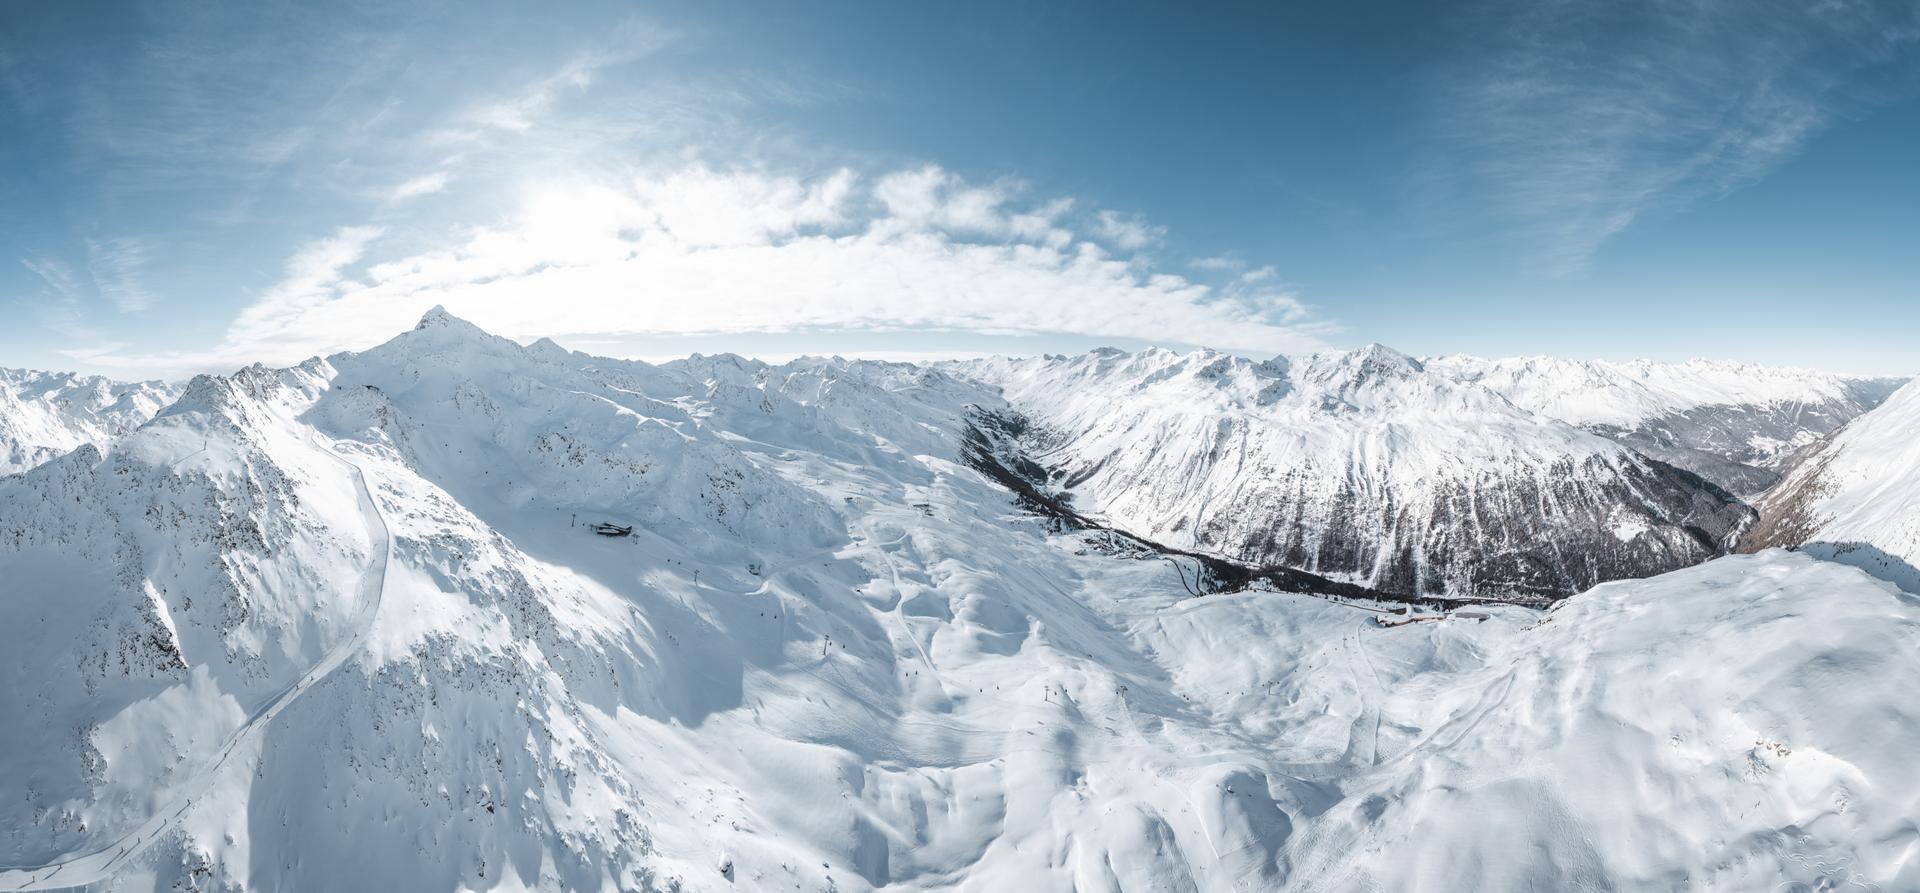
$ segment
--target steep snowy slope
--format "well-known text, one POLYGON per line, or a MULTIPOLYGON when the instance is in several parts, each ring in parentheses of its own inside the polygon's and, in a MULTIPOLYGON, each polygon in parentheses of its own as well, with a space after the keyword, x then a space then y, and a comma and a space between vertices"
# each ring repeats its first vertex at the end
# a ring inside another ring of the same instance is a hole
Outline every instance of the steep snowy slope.
POLYGON ((159 382, 121 383, 98 377, 0 368, 0 475, 21 471, 89 442, 99 442, 134 429, 178 396, 178 388, 159 382))
POLYGON ((722 356, 655 366, 511 344, 437 312, 412 331, 367 352, 195 381, 180 402, 135 433, 0 482, 0 710, 29 720, 0 726, 0 891, 87 886, 116 890, 977 890, 1764 889, 1778 884, 1915 886, 1910 806, 1920 794, 1903 754, 1920 721, 1904 692, 1920 682, 1914 603, 1853 569, 1778 551, 1579 594, 1549 613, 1503 606, 1387 629, 1363 606, 1270 591, 1190 597, 1191 567, 1023 515, 1005 490, 960 463, 960 437, 970 413, 1010 411, 990 390, 936 369, 826 359, 773 366, 722 356), (631 523, 633 537, 597 537, 585 523, 631 523))
POLYGON ((1859 417, 1813 449, 1758 505, 1762 519, 1741 543, 1749 550, 1791 545, 1833 560, 1853 564, 1913 592, 1920 592, 1920 503, 1920 381, 1903 388, 1877 408, 1859 417))
POLYGON ((1678 364, 1562 360, 1542 357, 1498 359, 1452 356, 1427 360, 1428 368, 1454 379, 1489 387, 1519 406, 1606 435, 1656 459, 1690 470, 1739 495, 1759 494, 1774 483, 1799 451, 1884 400, 1904 380, 1855 378, 1802 369, 1764 367, 1741 363, 1694 360, 1678 364))
POLYGON ((1711 558, 1750 515, 1746 507, 1698 479, 1592 434, 1517 408, 1490 391, 1435 375, 1410 358, 1376 345, 1365 350, 1259 363, 1207 351, 1190 353, 1097 351, 1077 357, 972 361, 952 366, 955 372, 999 385, 1014 407, 1032 421, 1029 454, 1080 507, 1154 541, 1256 562, 1286 565, 1387 590, 1452 595, 1561 596, 1605 580, 1659 573, 1711 558))

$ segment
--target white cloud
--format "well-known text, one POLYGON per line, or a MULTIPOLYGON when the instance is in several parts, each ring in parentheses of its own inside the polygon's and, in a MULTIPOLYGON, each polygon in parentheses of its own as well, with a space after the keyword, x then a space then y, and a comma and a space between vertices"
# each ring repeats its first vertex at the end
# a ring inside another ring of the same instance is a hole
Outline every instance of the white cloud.
MULTIPOLYGON (((794 234, 804 227, 831 227, 844 222, 849 199, 859 179, 851 170, 841 169, 824 178, 809 182, 755 173, 717 173, 703 166, 697 166, 655 177, 642 177, 634 183, 633 195, 639 215, 650 217, 660 230, 686 246, 698 248, 758 244, 794 234)), ((600 207, 619 208, 621 197, 601 197, 600 207)))
POLYGON ((1228 256, 1212 256, 1199 258, 1191 262, 1191 266, 1197 269, 1213 272, 1234 272, 1246 268, 1246 262, 1237 258, 1228 256))
POLYGON ((1113 246, 1126 251, 1136 251, 1159 244, 1166 235, 1166 227, 1150 224, 1142 215, 1122 213, 1110 210, 1101 210, 1095 217, 1096 233, 1113 246))
MULTIPOLYGON (((915 170, 892 173, 881 177, 874 188, 874 196, 887 211, 886 222, 904 229, 939 229, 962 235, 1003 236, 1012 232, 1017 224, 1005 208, 1018 194, 1019 186, 1005 183, 984 187, 971 186, 957 176, 936 166, 926 166, 915 170)), ((1023 225, 1032 226, 1034 221, 1022 220, 1023 225)))
POLYGON ((439 192, 445 189, 453 179, 453 175, 446 171, 436 171, 406 180, 395 188, 391 196, 392 201, 399 201, 439 192))
POLYGON ((230 346, 266 345, 278 341, 299 340, 295 328, 312 312, 326 308, 343 286, 340 275, 346 268, 362 257, 368 244, 382 233, 377 226, 344 227, 332 235, 304 246, 289 260, 282 278, 245 309, 230 327, 227 339, 230 346))
POLYGON ((1058 224, 1071 206, 1062 202, 1023 203, 1010 186, 975 187, 939 167, 887 174, 870 182, 845 169, 813 178, 692 166, 623 183, 555 185, 534 191, 512 223, 470 232, 458 245, 372 263, 352 282, 340 274, 361 257, 378 230, 356 227, 307 248, 290 263, 287 277, 241 315, 218 350, 198 355, 92 357, 95 364, 171 368, 296 361, 308 355, 371 345, 407 327, 435 303, 509 337, 601 337, 793 332, 819 330, 929 330, 1003 334, 1069 334, 1269 352, 1317 350, 1330 325, 1308 321, 1308 310, 1288 293, 1241 284, 1222 290, 1152 269, 1136 257, 1114 254, 1058 224))

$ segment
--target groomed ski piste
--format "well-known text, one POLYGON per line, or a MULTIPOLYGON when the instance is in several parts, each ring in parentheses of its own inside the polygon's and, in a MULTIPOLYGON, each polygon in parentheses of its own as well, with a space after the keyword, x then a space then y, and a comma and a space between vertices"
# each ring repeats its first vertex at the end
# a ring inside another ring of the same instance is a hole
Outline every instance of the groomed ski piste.
POLYGON ((111 876, 114 866, 125 859, 135 859, 158 840, 192 807, 194 793, 203 793, 215 781, 236 751, 257 746, 257 735, 294 700, 339 668, 362 642, 379 610, 392 543, 380 512, 366 484, 364 471, 331 447, 319 444, 318 435, 310 435, 318 448, 326 449, 351 470, 362 514, 370 531, 377 530, 380 545, 376 550, 355 602, 362 606, 353 636, 333 647, 314 667, 257 708, 216 752, 194 789, 177 793, 174 802, 165 803, 145 824, 94 852, 50 864, 30 867, 0 867, 0 890, 44 890, 92 886, 111 876))
POLYGON ((523 890, 1399 890, 1909 888, 1920 886, 1919 777, 1905 745, 1920 734, 1920 603, 1862 570, 1776 549, 1591 588, 1544 610, 1483 604, 1433 621, 1382 627, 1369 606, 1263 589, 1196 595, 1178 561, 1102 548, 1100 535, 1032 514, 962 460, 959 442, 969 407, 1008 408, 997 389, 935 369, 832 359, 769 365, 715 356, 656 366, 511 343, 438 312, 386 346, 200 382, 142 430, 0 480, 2 707, 23 720, 0 734, 0 889, 523 890), (631 537, 597 536, 593 522, 634 527, 631 537))

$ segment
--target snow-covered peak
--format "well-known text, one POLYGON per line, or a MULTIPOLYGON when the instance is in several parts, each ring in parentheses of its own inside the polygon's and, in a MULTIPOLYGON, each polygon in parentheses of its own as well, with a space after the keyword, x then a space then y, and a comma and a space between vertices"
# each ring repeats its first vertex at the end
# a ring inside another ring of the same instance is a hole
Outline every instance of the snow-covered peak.
POLYGON ((548 337, 542 337, 525 346, 530 355, 549 361, 563 362, 573 358, 574 354, 548 337))
POLYGON ((769 367, 767 363, 730 353, 704 355, 696 352, 681 360, 676 360, 663 364, 663 368, 679 372, 701 382, 749 386, 769 367))
MULTIPOLYGON (((1182 353, 1156 348, 1133 352, 1103 349, 1076 356, 1015 359, 1000 357, 950 364, 956 372, 1001 386, 1014 402, 1048 406, 1050 414, 1072 410, 1064 405, 1098 393, 1104 399, 1121 394, 1160 405, 1168 411, 1250 416, 1282 423, 1341 413, 1455 414, 1463 419, 1491 416, 1534 424, 1531 414, 1494 393, 1429 372, 1420 361, 1383 345, 1371 344, 1358 350, 1326 352, 1258 361, 1205 349, 1182 353)), ((1080 407, 1091 414, 1099 412, 1098 402, 1080 407)))
POLYGON ((161 382, 116 382, 103 377, 0 368, 0 475, 24 470, 87 442, 102 442, 129 432, 176 398, 180 388, 161 382))
POLYGON ((1392 348, 1375 342, 1343 355, 1343 360, 1367 372, 1383 375, 1411 375, 1424 370, 1424 365, 1414 358, 1392 348))
POLYGON ((1851 421, 1801 460, 1759 503, 1762 520, 1745 542, 1746 547, 1800 546, 1820 555, 1860 566, 1913 592, 1920 593, 1920 380, 1905 385, 1878 407, 1851 421))
MULTIPOLYGON (((1906 851, 1917 777, 1897 743, 1920 735, 1912 607, 1855 570, 1780 551, 1591 590, 1549 614, 1502 605, 1409 617, 1389 629, 1369 605, 1267 590, 1194 596, 1192 558, 1140 549, 1115 556, 1109 538, 1038 523, 952 449, 960 420, 1011 408, 965 369, 812 357, 774 365, 721 356, 658 366, 500 340, 446 318, 368 351, 196 380, 172 409, 102 449, 89 444, 0 483, 0 488, 0 889, 805 890, 1620 888, 1917 885, 1906 851)), ((1100 351, 1086 356, 975 363, 1098 425, 1047 442, 1097 506, 1169 521, 1160 532, 1296 555, 1351 575, 1470 585, 1470 562, 1540 591, 1697 560, 1721 503, 1645 468, 1623 450, 1377 351, 1261 363, 1222 354, 1100 351), (1602 450, 1586 463, 1562 447, 1577 441, 1602 450)))
POLYGON ((1601 433, 1650 456, 1699 474, 1732 492, 1751 495, 1766 490, 1800 451, 1883 400, 1899 380, 1853 378, 1810 370, 1697 359, 1682 363, 1579 361, 1539 357, 1492 360, 1457 356, 1431 359, 1427 366, 1440 374, 1499 393, 1521 407, 1601 433))
POLYGON ((1749 363, 1695 359, 1676 364, 1639 360, 1620 362, 1533 357, 1489 359, 1467 356, 1444 356, 1427 360, 1429 368, 1449 377, 1491 388, 1522 407, 1578 425, 1601 425, 1631 428, 1647 421, 1708 406, 1766 406, 1877 402, 1886 390, 1884 380, 1855 378, 1799 368, 1761 366, 1749 363))
POLYGON ((442 305, 436 305, 425 312, 415 327, 415 331, 443 327, 452 328, 462 328, 472 331, 481 331, 478 327, 454 315, 442 305))
POLYGON ((1028 449, 1081 509, 1154 541, 1254 561, 1286 565, 1382 588, 1445 594, 1564 594, 1599 579, 1656 572, 1718 553, 1722 539, 1749 511, 1695 479, 1593 433, 1518 407, 1490 389, 1453 380, 1388 347, 1370 347, 1259 362, 1212 351, 1097 351, 1077 356, 965 361, 946 366, 957 374, 999 386, 1008 402, 1033 423, 1028 449))

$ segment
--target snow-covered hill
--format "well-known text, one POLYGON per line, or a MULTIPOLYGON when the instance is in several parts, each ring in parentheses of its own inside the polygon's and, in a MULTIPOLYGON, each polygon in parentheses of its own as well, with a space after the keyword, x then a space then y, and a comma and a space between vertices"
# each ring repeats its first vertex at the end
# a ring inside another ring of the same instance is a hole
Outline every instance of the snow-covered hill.
POLYGON ((1490 388, 1521 407, 1603 434, 1654 458, 1690 470, 1741 496, 1754 496, 1770 487, 1801 450, 1885 399, 1904 380, 1845 377, 1806 369, 1766 367, 1734 362, 1694 360, 1683 363, 1580 361, 1540 357, 1499 359, 1451 356, 1427 360, 1428 368, 1457 380, 1490 388))
MULTIPOLYGON (((1779 550, 1598 588, 1545 612, 1495 605, 1385 628, 1369 606, 1266 590, 1191 596, 1191 563, 1036 519, 962 459, 968 419, 1014 411, 992 389, 940 369, 827 359, 772 365, 714 356, 655 366, 509 343, 437 311, 385 346, 286 368, 204 377, 139 430, 0 481, 0 889, 151 890, 1463 890, 1917 886, 1910 809, 1920 790, 1902 744, 1920 733, 1915 602, 1854 569, 1779 550), (597 520, 633 526, 632 537, 595 535, 597 520)), ((1391 388, 1355 390, 1352 409, 1406 397, 1391 388)))
POLYGON ((1435 374, 1411 358, 1377 345, 1359 351, 1256 362, 1208 351, 1097 351, 1080 356, 968 361, 947 368, 1001 387, 1013 407, 1031 421, 1028 452, 1076 506, 1150 540, 1254 562, 1286 565, 1387 590, 1428 594, 1547 597, 1571 594, 1603 580, 1650 575, 1697 563, 1720 552, 1728 536, 1751 517, 1745 506, 1694 477, 1580 429, 1518 408, 1492 391, 1435 374))
POLYGON ((1903 388, 1877 408, 1857 418, 1817 446, 1759 504, 1762 518, 1742 544, 1749 549, 1790 546, 1860 567, 1920 594, 1920 447, 1920 381, 1903 388))
POLYGON ((134 429, 178 396, 178 389, 160 382, 121 383, 98 377, 0 368, 0 475, 21 471, 89 442, 99 442, 134 429))

